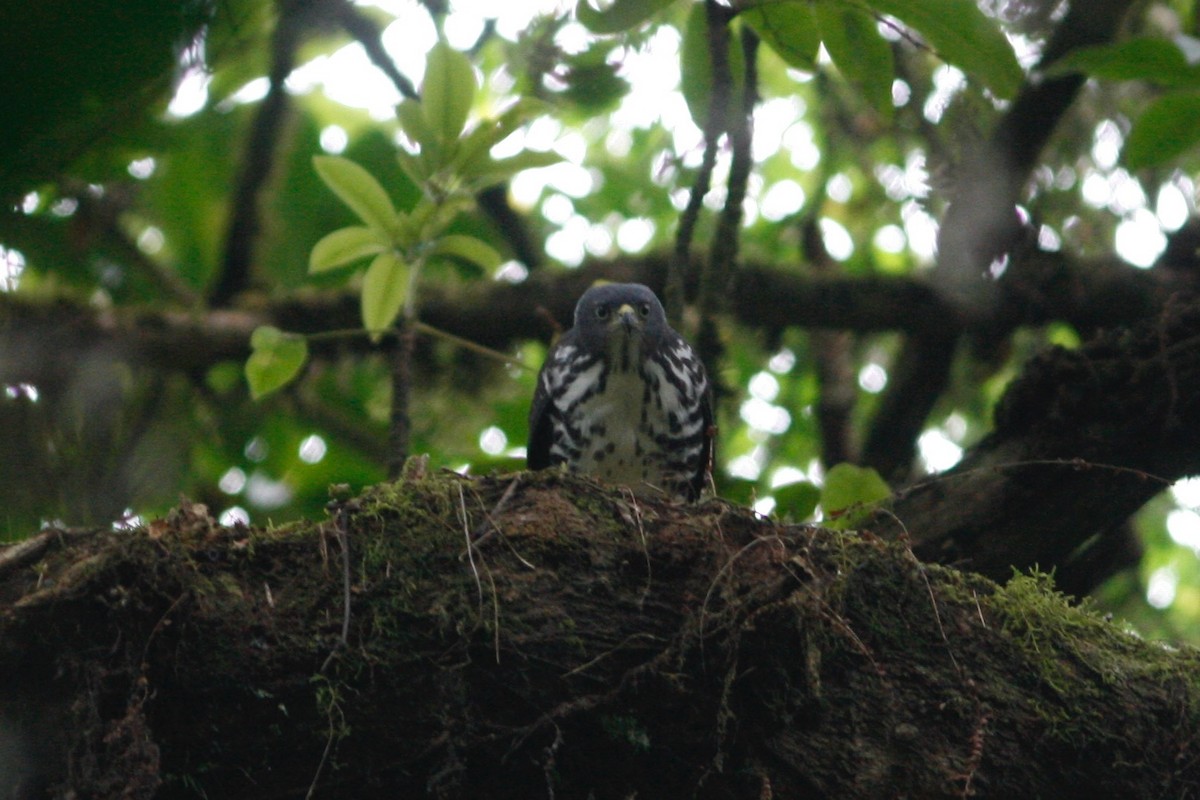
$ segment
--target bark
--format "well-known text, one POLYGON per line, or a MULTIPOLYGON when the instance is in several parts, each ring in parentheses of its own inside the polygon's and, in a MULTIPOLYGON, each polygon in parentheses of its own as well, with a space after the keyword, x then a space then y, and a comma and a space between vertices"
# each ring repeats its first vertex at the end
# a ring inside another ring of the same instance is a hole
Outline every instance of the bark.
POLYGON ((1137 561, 1138 550, 1122 543, 1121 529, 1130 515, 1177 479, 1200 471, 1200 304, 1178 300, 1156 319, 1100 336, 1075 351, 1054 347, 1031 360, 997 405, 993 431, 949 471, 908 488, 871 524, 880 534, 910 532, 921 558, 956 564, 1002 580, 1016 569, 1087 566, 1087 576, 1072 575, 1072 589, 1089 590, 1115 571, 1137 561), (1097 570, 1097 562, 1118 551, 1127 556, 1097 570))
MULTIPOLYGON (((271 324, 302 335, 362 327, 358 294, 347 292, 293 298, 268 304, 255 297, 246 307, 202 312, 138 309, 98 309, 67 298, 43 298, 16 294, 0 295, 0 381, 42 383, 44 372, 67 362, 63 354, 84 352, 103 345, 135 363, 199 375, 222 360, 243 360, 249 353, 249 337, 257 325, 271 324)), ((749 264, 740 267, 729 300, 730 317, 746 327, 773 332, 791 328, 845 330, 863 333, 891 331, 946 337, 959 331, 952 313, 924 280, 898 277, 811 278, 778 268, 749 264)), ((1174 292, 1194 288, 1194 249, 1188 258, 1170 269, 1140 270, 1111 260, 1078 261, 1062 254, 1039 253, 1003 284, 1004 302, 997 337, 1023 326, 1062 321, 1084 332, 1140 321, 1160 310, 1174 292)), ((546 316, 569 328, 577 298, 597 279, 640 282, 661 293, 666 277, 666 260, 653 256, 635 261, 596 263, 567 273, 540 273, 521 284, 480 282, 448 291, 432 285, 423 291, 418 317, 430 325, 487 346, 503 349, 529 339, 548 339, 554 331, 546 316)), ((331 355, 372 349, 365 335, 361 340, 312 342, 313 353, 331 355)))
POLYGON ((423 474, 418 463, 405 479, 333 507, 333 520, 268 530, 219 526, 194 504, 133 531, 48 532, 0 553, 0 764, 9 797, 57 797, 805 797, 1179 797, 1200 785, 1200 657, 1144 642, 1050 593, 1043 578, 1018 578, 1003 588, 982 578, 918 562, 903 542, 773 523, 715 499, 694 507, 654 503, 552 472, 478 480, 423 474))

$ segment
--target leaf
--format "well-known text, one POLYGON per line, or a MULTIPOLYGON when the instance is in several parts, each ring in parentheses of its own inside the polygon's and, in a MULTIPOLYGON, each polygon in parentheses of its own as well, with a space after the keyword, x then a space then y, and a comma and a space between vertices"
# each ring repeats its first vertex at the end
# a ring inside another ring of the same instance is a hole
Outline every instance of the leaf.
POLYGON ((630 30, 648 19, 655 14, 671 5, 676 0, 615 0, 603 11, 596 9, 586 0, 579 0, 576 7, 577 20, 594 33, 601 34, 612 34, 630 30))
POLYGON ((1046 70, 1047 75, 1055 76, 1081 72, 1099 80, 1143 80, 1160 85, 1175 87, 1200 85, 1200 74, 1189 65, 1184 53, 1177 44, 1164 39, 1141 37, 1120 42, 1084 47, 1070 51, 1046 70))
POLYGON ((376 256, 367 271, 364 279, 361 300, 361 309, 363 322, 373 341, 377 342, 394 323, 407 297, 409 267, 392 252, 385 252, 376 256))
POLYGON ((893 16, 919 32, 941 58, 973 75, 1001 98, 1013 98, 1024 79, 1024 74, 1007 39, 996 23, 981 12, 974 0, 869 0, 868 5, 879 12, 893 16))
POLYGON ((386 234, 390 232, 396 223, 397 213, 387 193, 375 178, 362 167, 351 160, 338 156, 319 155, 313 157, 313 164, 320 178, 365 224, 386 234))
POLYGON ((525 151, 509 158, 498 160, 490 160, 482 163, 470 174, 463 174, 461 177, 475 187, 482 188, 505 181, 517 173, 527 169, 541 168, 558 164, 564 159, 555 152, 543 152, 525 151))
POLYGON ((1200 93, 1193 92, 1166 94, 1151 103, 1135 121, 1122 153, 1122 160, 1131 170, 1160 165, 1186 152, 1200 142, 1200 93))
POLYGON ((890 119, 893 111, 891 86, 894 78, 894 64, 891 46, 880 35, 874 18, 855 7, 831 2, 814 3, 813 8, 821 39, 838 70, 853 84, 857 86, 867 100, 880 114, 890 119))
POLYGON ((379 229, 363 226, 349 226, 331 232, 318 241, 311 251, 309 262, 309 273, 317 273, 339 267, 361 258, 379 253, 392 245, 379 229))
POLYGON ((450 234, 442 237, 436 241, 430 251, 430 257, 453 257, 467 261, 478 266, 487 271, 496 270, 503 262, 503 258, 495 249, 485 242, 473 236, 457 234, 450 234))
POLYGON ((301 336, 286 333, 272 326, 260 326, 253 331, 250 342, 252 351, 245 365, 245 374, 253 399, 257 400, 291 382, 308 360, 307 340, 301 336))
MULTIPOLYGON (((697 126, 703 128, 712 112, 714 79, 709 40, 709 24, 704 5, 700 3, 693 5, 684 29, 681 58, 681 89, 693 119, 697 126)), ((728 58, 730 87, 725 108, 718 110, 721 115, 720 129, 726 129, 730 108, 740 108, 745 69, 744 55, 733 36, 728 36, 728 58)))
POLYGON ((421 198, 409 214, 404 233, 410 240, 411 245, 431 242, 440 237, 458 214, 474 206, 474 199, 470 194, 459 193, 437 201, 427 197, 421 198))
POLYGON ((431 174, 427 171, 425 161, 418 155, 413 155, 402 149, 397 148, 397 160, 402 169, 413 183, 422 186, 431 174))
POLYGON ((474 71, 468 58, 444 41, 439 41, 429 52, 422 89, 422 104, 425 118, 433 134, 437 136, 441 143, 447 146, 458 139, 464 128, 477 88, 474 71))
POLYGON ((407 99, 398 104, 396 111, 398 121, 405 135, 420 147, 423 153, 430 148, 437 149, 438 140, 435 132, 426 114, 425 108, 421 102, 415 100, 407 99))
POLYGON ((821 499, 826 515, 830 518, 831 526, 837 528, 851 527, 870 507, 891 496, 891 489, 875 470, 870 468, 861 468, 849 463, 841 463, 836 465, 827 473, 821 499))
POLYGON ((785 514, 796 520, 800 520, 810 517, 815 510, 821 496, 821 490, 812 483, 805 481, 799 481, 777 487, 770 492, 776 501, 776 514, 781 515, 785 514))
POLYGON ((739 17, 753 29, 758 36, 788 64, 793 67, 809 71, 814 70, 820 37, 810 2, 766 2, 742 12, 739 17))
POLYGON ((510 106, 495 119, 484 120, 462 139, 451 166, 455 167, 459 175, 465 177, 471 175, 473 170, 486 173, 487 169, 481 166, 490 162, 489 155, 490 149, 506 138, 526 122, 547 111, 546 104, 533 98, 522 98, 510 106))
POLYGON ((593 48, 567 57, 567 71, 564 77, 566 87, 562 94, 562 98, 575 106, 578 111, 589 117, 605 113, 613 109, 619 101, 629 93, 630 87, 629 81, 618 75, 619 65, 608 62, 607 46, 593 48))

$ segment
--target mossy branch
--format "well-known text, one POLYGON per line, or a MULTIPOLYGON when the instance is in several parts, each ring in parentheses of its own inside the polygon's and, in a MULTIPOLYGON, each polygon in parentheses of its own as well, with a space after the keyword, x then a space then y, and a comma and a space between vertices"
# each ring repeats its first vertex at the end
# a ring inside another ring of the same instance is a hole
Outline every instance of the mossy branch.
POLYGON ((1045 576, 1016 578, 1006 588, 950 569, 918 565, 905 543, 771 522, 716 500, 695 507, 656 503, 553 472, 477 480, 416 470, 405 479, 340 503, 337 513, 350 549, 352 615, 344 630, 345 576, 331 526, 307 522, 272 530, 219 526, 199 505, 188 505, 141 530, 46 538, 35 571, 1 557, 0 618, 0 723, 20 754, 3 772, 35 790, 92 797, 263 796, 447 797, 638 796, 891 796, 949 797, 975 790, 994 796, 1178 796, 1200 780, 1198 655, 1148 644, 1053 593, 1045 576))

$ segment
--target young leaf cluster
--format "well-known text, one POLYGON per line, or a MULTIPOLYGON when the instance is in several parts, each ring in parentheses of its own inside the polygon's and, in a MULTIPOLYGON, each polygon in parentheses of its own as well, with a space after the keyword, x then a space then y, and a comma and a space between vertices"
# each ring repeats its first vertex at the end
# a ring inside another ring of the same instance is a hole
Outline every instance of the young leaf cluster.
MULTIPOLYGON (((321 181, 357 216, 360 223, 335 230, 320 239, 309 254, 309 273, 315 275, 369 259, 361 290, 361 318, 367 333, 377 342, 402 314, 415 319, 415 290, 423 267, 434 260, 452 260, 471 266, 482 274, 500 267, 503 258, 490 244, 473 236, 447 233, 456 216, 473 206, 475 193, 526 169, 554 164, 560 159, 556 154, 526 152, 500 160, 492 158, 491 149, 542 110, 538 104, 520 99, 495 119, 484 120, 468 128, 470 111, 478 89, 474 69, 467 57, 442 41, 429 52, 421 100, 406 100, 397 107, 397 121, 417 151, 397 150, 400 166, 423 191, 415 206, 407 211, 397 209, 386 189, 362 166, 341 156, 315 156, 312 163, 321 181)), ((295 349, 295 338, 269 328, 254 333, 258 342, 245 370, 256 398, 290 382, 304 365, 306 354, 295 349)))

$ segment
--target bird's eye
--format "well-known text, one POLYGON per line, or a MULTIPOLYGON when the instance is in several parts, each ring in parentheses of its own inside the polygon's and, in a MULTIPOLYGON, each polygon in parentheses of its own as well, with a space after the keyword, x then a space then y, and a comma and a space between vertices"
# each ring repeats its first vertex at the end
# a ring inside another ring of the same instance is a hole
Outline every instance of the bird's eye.
POLYGON ((609 308, 604 305, 600 305, 596 307, 595 313, 597 317, 601 319, 607 318, 609 314, 609 308))
POLYGON ((642 317, 647 317, 650 315, 651 307, 649 303, 641 303, 639 306, 639 311, 642 317))

